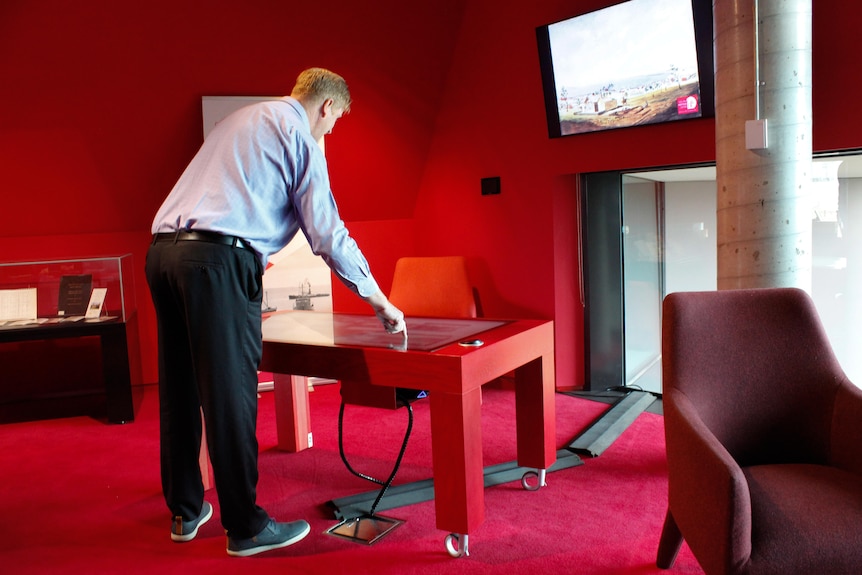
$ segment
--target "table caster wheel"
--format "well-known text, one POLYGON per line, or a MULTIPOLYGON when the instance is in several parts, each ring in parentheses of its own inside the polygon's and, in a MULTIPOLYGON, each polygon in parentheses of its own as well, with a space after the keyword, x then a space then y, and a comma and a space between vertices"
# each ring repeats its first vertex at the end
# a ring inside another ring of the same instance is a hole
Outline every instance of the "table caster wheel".
POLYGON ((547 485, 546 480, 546 469, 541 469, 537 471, 527 471, 522 477, 521 484, 524 489, 530 491, 536 491, 547 485))
POLYGON ((445 545, 449 555, 456 558, 469 555, 468 544, 468 534, 461 534, 451 533, 445 537, 445 545))

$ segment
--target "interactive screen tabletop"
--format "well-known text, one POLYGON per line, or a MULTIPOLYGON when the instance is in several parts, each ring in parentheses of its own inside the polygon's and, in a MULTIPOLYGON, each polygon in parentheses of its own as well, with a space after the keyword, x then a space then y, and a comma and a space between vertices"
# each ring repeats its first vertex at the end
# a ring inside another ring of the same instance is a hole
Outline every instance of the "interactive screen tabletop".
POLYGON ((431 351, 456 342, 468 342, 477 338, 481 333, 508 323, 502 320, 469 319, 419 318, 407 317, 406 322, 408 335, 406 341, 402 334, 387 334, 377 316, 344 314, 308 311, 291 311, 272 315, 263 321, 263 337, 264 341, 325 345, 341 345, 388 348, 403 350, 431 351))

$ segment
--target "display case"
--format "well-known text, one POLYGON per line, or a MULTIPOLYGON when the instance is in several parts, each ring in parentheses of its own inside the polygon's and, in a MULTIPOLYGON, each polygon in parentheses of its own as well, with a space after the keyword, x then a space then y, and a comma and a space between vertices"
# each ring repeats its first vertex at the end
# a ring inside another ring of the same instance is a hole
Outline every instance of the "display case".
POLYGON ((32 262, 0 263, 0 327, 17 326, 74 321, 106 321, 111 320, 126 321, 136 310, 136 303, 131 254, 121 256, 84 259, 32 262))
POLYGON ((92 393, 100 371, 103 379, 108 421, 119 423, 133 421, 132 385, 141 381, 140 353, 132 255, 34 262, 0 263, 0 398, 0 405, 8 410, 28 402, 44 407, 51 401, 69 402, 74 397, 92 393), (94 354, 68 354, 69 347, 94 348, 87 342, 98 343, 99 351, 94 354), (74 388, 70 388, 76 372, 93 373, 74 388), (42 374, 45 365, 55 365, 58 370, 53 376, 42 374))

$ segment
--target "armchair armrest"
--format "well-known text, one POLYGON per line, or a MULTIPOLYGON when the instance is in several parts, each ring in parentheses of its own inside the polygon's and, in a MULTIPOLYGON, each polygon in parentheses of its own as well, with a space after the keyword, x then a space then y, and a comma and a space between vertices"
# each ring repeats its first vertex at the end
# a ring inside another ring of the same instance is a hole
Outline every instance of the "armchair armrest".
POLYGON ((669 471, 669 508, 691 548, 701 550, 697 558, 707 572, 729 572, 731 567, 746 562, 751 552, 751 506, 749 488, 741 468, 730 454, 708 428, 687 396, 677 390, 671 390, 670 394, 665 394, 664 411, 669 471))
POLYGON ((862 390, 845 378, 836 394, 831 433, 830 464, 848 471, 862 475, 862 390))

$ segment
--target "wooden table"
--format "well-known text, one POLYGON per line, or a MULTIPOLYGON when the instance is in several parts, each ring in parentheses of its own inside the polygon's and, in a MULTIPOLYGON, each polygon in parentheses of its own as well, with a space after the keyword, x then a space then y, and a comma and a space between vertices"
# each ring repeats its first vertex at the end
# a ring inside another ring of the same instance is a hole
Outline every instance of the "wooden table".
MULTIPOLYGON (((508 320, 407 318, 409 338, 385 333, 375 316, 316 312, 293 311, 274 314, 263 321, 263 357, 260 369, 274 373, 321 377, 383 388, 405 388, 429 391, 436 526, 451 533, 446 543, 451 555, 466 553, 466 536, 484 521, 484 492, 480 410, 482 385, 515 370, 517 464, 544 472, 556 461, 555 437, 553 321, 540 320, 508 320), (451 537, 460 542, 461 550, 452 551, 451 537)), ((276 406, 280 445, 284 434, 286 445, 308 433, 307 387, 299 378, 283 375, 275 378, 276 406)))

